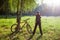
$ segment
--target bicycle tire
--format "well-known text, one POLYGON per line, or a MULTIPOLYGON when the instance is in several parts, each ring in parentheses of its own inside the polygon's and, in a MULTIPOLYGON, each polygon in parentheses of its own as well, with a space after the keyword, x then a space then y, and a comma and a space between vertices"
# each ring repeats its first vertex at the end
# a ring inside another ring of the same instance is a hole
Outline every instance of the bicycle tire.
POLYGON ((30 25, 29 24, 25 27, 27 27, 27 30, 29 34, 32 34, 32 29, 30 25))
POLYGON ((11 26, 11 32, 14 32, 15 31, 15 28, 16 28, 17 24, 14 24, 11 26), (13 29, 14 26, 16 27, 13 29), (14 30, 14 31, 13 30, 14 30))

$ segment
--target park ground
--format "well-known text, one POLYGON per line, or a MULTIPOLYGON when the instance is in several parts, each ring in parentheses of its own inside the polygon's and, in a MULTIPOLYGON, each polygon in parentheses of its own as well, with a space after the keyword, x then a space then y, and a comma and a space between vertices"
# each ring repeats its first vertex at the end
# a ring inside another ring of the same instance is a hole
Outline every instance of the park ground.
MULTIPOLYGON (((44 36, 40 37, 40 34, 38 26, 35 34, 33 38, 31 39, 34 40, 60 40, 60 17, 59 16, 57 17, 49 16, 51 17, 42 16, 41 20, 43 33, 43 35, 44 36)), ((6 38, 7 35, 11 33, 11 32, 10 28, 12 24, 16 23, 16 17, 11 17, 10 19, 10 17, 6 19, 5 18, 1 18, 0 16, 0 40, 8 40, 8 38, 6 38)), ((31 27, 32 27, 32 31, 34 29, 35 21, 35 16, 23 16, 21 19, 22 21, 28 18, 30 18, 28 21, 31 27)), ((17 34, 18 38, 17 36, 14 40, 26 40, 23 35, 22 37, 21 34, 17 34)))

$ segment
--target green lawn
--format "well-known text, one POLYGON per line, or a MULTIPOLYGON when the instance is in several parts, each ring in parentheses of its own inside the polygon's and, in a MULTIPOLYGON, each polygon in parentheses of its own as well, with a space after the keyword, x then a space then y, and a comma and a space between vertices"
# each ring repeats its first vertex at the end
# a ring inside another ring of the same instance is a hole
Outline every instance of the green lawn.
MULTIPOLYGON (((42 38, 39 38, 40 32, 39 33, 39 28, 37 28, 36 33, 32 39, 33 40, 39 40, 37 39, 42 40, 60 40, 60 17, 47 17, 43 16, 41 19, 42 26, 43 34, 42 38)), ((2 18, 0 20, 0 40, 8 40, 8 38, 4 37, 11 33, 10 28, 12 24, 16 23, 16 18, 14 17, 15 18, 10 18, 6 19, 2 18)), ((35 21, 35 16, 24 16, 23 15, 22 20, 29 18, 31 19, 29 20, 28 21, 32 28, 32 31, 34 29, 35 21)), ((17 34, 18 38, 17 36, 14 40, 26 40, 23 35, 22 37, 21 34, 17 34)))

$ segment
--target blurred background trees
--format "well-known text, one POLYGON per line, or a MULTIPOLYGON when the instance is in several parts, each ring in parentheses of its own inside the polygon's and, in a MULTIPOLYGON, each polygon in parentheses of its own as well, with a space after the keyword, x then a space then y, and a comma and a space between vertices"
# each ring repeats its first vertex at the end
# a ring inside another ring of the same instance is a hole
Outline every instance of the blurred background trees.
MULTIPOLYGON (((37 11, 40 11, 41 12, 43 16, 60 16, 60 12, 59 9, 60 11, 60 6, 56 7, 57 6, 49 6, 46 4, 42 2, 45 0, 41 0, 41 5, 40 5, 35 2, 39 0, 23 0, 23 4, 22 2, 23 5, 22 9, 23 7, 23 13, 21 14, 26 15, 35 15, 33 14, 37 11), (54 9, 54 10, 53 11, 53 9, 54 9)), ((7 16, 11 15, 14 16, 15 15, 16 17, 17 12, 17 8, 18 0, 0 0, 0 15, 5 15, 6 19, 7 17, 7 16)), ((21 4, 22 3, 19 3, 19 8, 21 4)), ((21 1, 22 0, 20 0, 20 1, 21 1)))
MULTIPOLYGON (((17 11, 17 8, 18 0, 0 0, 0 15, 6 15, 6 17, 9 15, 16 15, 17 11)), ((26 13, 31 11, 36 8, 36 2, 33 0, 23 0, 23 11, 26 12, 26 13)), ((19 4, 19 8, 20 6, 22 4, 19 4)))

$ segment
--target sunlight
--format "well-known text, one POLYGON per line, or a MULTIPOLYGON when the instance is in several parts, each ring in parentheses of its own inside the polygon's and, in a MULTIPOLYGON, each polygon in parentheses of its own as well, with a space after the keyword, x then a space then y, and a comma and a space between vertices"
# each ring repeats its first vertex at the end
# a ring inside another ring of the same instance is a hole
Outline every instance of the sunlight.
POLYGON ((35 0, 37 4, 41 5, 41 0, 35 0))
MULTIPOLYGON (((43 4, 44 3, 48 5, 48 6, 52 6, 52 5, 56 6, 60 6, 60 0, 43 0, 43 4)), ((40 5, 41 5, 41 2, 42 0, 36 0, 36 3, 40 5)))
POLYGON ((53 6, 59 6, 60 4, 60 0, 44 0, 43 3, 45 3, 49 6, 55 5, 53 6))

